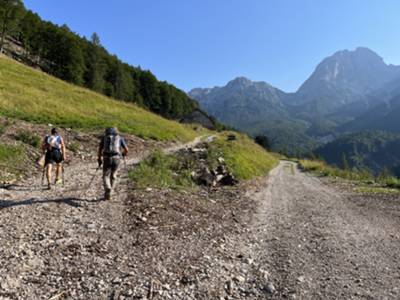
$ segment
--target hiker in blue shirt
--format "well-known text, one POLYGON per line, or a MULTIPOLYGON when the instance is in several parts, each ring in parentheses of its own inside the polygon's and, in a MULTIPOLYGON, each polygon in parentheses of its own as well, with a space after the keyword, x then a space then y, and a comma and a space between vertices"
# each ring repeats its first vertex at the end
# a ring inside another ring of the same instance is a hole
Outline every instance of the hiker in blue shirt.
POLYGON ((103 181, 105 192, 104 196, 105 200, 111 200, 111 195, 116 184, 118 167, 119 167, 121 161, 121 157, 126 157, 128 153, 128 148, 124 138, 119 135, 116 128, 108 128, 105 130, 105 134, 101 139, 98 151, 98 160, 99 168, 103 163, 103 181))
POLYGON ((59 185, 62 181, 61 178, 62 166, 62 162, 66 160, 66 152, 64 140, 58 133, 57 128, 52 128, 51 135, 48 135, 44 138, 42 146, 42 151, 45 156, 45 162, 44 166, 46 171, 46 176, 48 185, 48 189, 51 189, 51 184, 52 168, 53 164, 56 164, 56 175, 54 183, 59 185))

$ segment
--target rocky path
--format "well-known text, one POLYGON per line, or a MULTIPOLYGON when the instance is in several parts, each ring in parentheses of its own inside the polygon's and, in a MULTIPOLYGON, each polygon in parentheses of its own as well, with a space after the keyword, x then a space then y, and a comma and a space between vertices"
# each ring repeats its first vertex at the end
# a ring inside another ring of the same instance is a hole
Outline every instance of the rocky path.
MULTIPOLYGON (((66 185, 47 192, 40 188, 40 178, 32 178, 9 190, 0 190, 0 299, 248 299, 400 299, 400 233, 400 200, 398 196, 376 196, 357 195, 299 171, 292 162, 283 162, 258 184, 242 183, 235 187, 215 190, 200 189, 192 192, 179 192, 168 190, 128 191, 126 171, 122 168, 117 199, 110 202, 102 201, 100 173, 85 194, 84 189, 89 183, 96 168, 96 164, 72 165, 67 168, 66 185)), ((130 158, 128 166, 139 161, 144 155, 130 158)), ((168 150, 174 152, 182 145, 168 150)))
POLYGON ((353 194, 324 183, 316 178, 300 172, 294 163, 284 162, 270 174, 268 187, 256 195, 260 201, 261 207, 255 220, 253 229, 257 238, 263 241, 257 251, 258 264, 269 271, 274 291, 268 298, 279 299, 400 299, 400 199, 396 197, 362 196, 353 194))
MULTIPOLYGON (((128 160, 126 165, 121 164, 120 179, 114 201, 103 201, 101 173, 96 163, 74 164, 65 167, 65 186, 58 186, 46 191, 41 184, 41 176, 32 177, 7 189, 0 189, 0 299, 46 299, 69 290, 69 286, 75 285, 78 277, 84 281, 81 277, 97 275, 85 275, 79 264, 92 264, 94 270, 100 272, 106 268, 106 264, 112 264, 111 259, 115 258, 106 249, 108 244, 114 243, 119 254, 124 252, 124 245, 117 241, 125 237, 124 242, 129 243, 133 238, 127 231, 121 232, 127 226, 124 222, 125 202, 128 192, 128 169, 146 156, 149 152, 137 154, 128 160), (83 255, 83 261, 75 260, 77 252, 83 255), (90 254, 94 251, 100 253, 101 259, 90 254), (65 282, 65 278, 70 278, 70 282, 65 282), (46 286, 46 288, 36 288, 39 286, 46 286)), ((182 148, 196 145, 202 139, 196 138, 193 142, 183 145, 176 145, 164 150, 168 153, 182 148)), ((88 296, 107 283, 99 281, 100 286, 85 287, 88 296)), ((77 299, 78 295, 69 294, 70 299, 77 299)), ((118 276, 120 271, 115 269, 114 274, 108 276, 118 276)), ((123 260, 119 255, 116 259, 123 260)), ((83 299, 98 299, 89 297, 83 299)))

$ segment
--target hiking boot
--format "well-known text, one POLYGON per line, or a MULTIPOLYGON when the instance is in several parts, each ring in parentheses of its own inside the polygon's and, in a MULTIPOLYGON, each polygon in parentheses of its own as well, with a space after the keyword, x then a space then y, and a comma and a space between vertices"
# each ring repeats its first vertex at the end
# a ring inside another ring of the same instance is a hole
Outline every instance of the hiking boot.
POLYGON ((107 200, 111 200, 111 190, 106 190, 105 192, 104 199, 107 200))
POLYGON ((59 178, 55 180, 55 185, 59 185, 62 184, 62 180, 59 178))
POLYGON ((48 183, 47 188, 47 190, 51 190, 51 185, 52 184, 48 183))

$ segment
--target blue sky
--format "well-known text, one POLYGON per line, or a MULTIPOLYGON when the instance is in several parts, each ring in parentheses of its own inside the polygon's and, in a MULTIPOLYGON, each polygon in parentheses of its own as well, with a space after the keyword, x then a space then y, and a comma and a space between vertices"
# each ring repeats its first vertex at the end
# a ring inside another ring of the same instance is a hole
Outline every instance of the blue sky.
POLYGON ((88 37, 94 32, 98 33, 104 46, 111 52, 130 64, 151 70, 159 79, 168 81, 187 91, 195 87, 208 87, 221 85, 238 76, 245 76, 253 80, 263 80, 286 91, 295 91, 310 74, 322 59, 341 49, 353 49, 359 46, 369 47, 383 57, 387 63, 400 64, 400 1, 394 0, 195 0, 24 0, 26 7, 36 12, 44 19, 59 24, 66 24, 75 32, 88 37))

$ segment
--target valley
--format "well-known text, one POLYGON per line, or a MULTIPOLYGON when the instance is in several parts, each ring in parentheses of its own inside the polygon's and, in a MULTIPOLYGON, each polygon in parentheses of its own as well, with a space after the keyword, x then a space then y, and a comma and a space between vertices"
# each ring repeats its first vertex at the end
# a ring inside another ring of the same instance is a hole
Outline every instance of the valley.
MULTIPOLYGON (((287 93, 264 82, 254 82, 246 78, 240 77, 231 81, 225 86, 205 89, 197 88, 189 92, 190 96, 198 101, 201 108, 217 118, 223 123, 248 133, 252 136, 265 135, 270 141, 272 150, 284 153, 290 156, 303 156, 315 152, 320 155, 327 153, 317 148, 329 142, 338 144, 342 141, 336 138, 349 134, 370 131, 387 131, 393 133, 400 133, 398 101, 400 93, 400 67, 386 64, 376 53, 369 49, 360 47, 352 51, 345 50, 336 52, 322 61, 311 75, 300 87, 295 93, 287 93)), ((378 172, 384 169, 388 164, 379 164, 371 169, 378 172)), ((340 166, 337 159, 322 155, 323 158, 340 166)), ((336 155, 354 156, 348 150, 336 155)), ((360 164, 350 160, 350 166, 360 168, 360 164)), ((392 168, 398 163, 391 160, 392 168)), ((362 166, 370 168, 370 165, 364 164, 362 166)))

